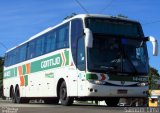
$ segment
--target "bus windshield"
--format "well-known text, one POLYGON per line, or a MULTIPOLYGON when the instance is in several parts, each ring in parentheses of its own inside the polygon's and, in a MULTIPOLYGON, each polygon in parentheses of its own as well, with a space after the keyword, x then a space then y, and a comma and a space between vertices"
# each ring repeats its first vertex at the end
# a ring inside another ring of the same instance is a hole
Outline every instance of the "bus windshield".
POLYGON ((115 26, 111 26, 110 22, 108 28, 107 24, 108 25, 107 23, 100 24, 95 27, 92 26, 96 26, 91 23, 87 23, 87 27, 91 29, 93 32, 93 46, 92 48, 88 48, 88 70, 91 71, 111 72, 130 73, 143 74, 147 74, 148 72, 148 56, 147 51, 146 44, 141 37, 142 37, 142 34, 139 29, 136 25, 133 25, 133 29, 131 25, 130 24, 128 28, 127 25, 124 25, 118 24, 115 26), (112 29, 116 29, 115 31, 113 30, 108 31, 107 29, 111 28, 109 27, 116 27, 112 29), (101 24, 105 31, 98 30, 98 28, 102 30, 101 26, 101 24))

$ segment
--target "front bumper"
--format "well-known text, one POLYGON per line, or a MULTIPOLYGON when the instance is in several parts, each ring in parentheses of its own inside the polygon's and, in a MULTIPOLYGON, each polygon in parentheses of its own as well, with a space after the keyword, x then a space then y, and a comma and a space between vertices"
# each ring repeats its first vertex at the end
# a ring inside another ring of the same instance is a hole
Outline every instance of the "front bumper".
POLYGON ((118 86, 114 86, 100 85, 89 83, 88 84, 86 88, 86 95, 83 96, 94 97, 146 97, 148 96, 147 92, 148 90, 148 86, 140 87, 136 86, 138 87, 132 87, 118 86))

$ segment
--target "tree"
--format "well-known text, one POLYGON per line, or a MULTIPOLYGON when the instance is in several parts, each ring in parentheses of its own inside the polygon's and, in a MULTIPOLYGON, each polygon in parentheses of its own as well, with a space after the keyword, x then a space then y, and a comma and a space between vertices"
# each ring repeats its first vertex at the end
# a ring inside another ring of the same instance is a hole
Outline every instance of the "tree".
POLYGON ((150 67, 149 81, 149 89, 153 90, 154 89, 158 89, 157 80, 159 80, 160 78, 160 74, 159 76, 158 70, 152 67, 150 67))

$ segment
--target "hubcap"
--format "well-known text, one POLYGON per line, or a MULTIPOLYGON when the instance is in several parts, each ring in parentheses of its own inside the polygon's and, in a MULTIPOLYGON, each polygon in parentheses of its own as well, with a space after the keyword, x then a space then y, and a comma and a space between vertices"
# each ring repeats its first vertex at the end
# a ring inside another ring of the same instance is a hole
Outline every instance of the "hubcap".
POLYGON ((63 87, 61 91, 61 98, 62 100, 66 100, 67 94, 66 87, 63 87))

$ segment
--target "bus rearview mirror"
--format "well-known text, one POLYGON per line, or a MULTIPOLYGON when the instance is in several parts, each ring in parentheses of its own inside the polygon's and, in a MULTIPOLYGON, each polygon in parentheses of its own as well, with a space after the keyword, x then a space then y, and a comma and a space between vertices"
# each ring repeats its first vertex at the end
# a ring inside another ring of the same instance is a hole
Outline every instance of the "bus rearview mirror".
POLYGON ((91 48, 93 47, 93 36, 92 32, 89 28, 85 28, 84 30, 85 36, 85 43, 86 47, 91 48))
POLYGON ((149 40, 152 44, 153 48, 153 55, 156 56, 158 55, 158 43, 156 39, 152 36, 149 36, 148 38, 147 36, 148 42, 149 40))

